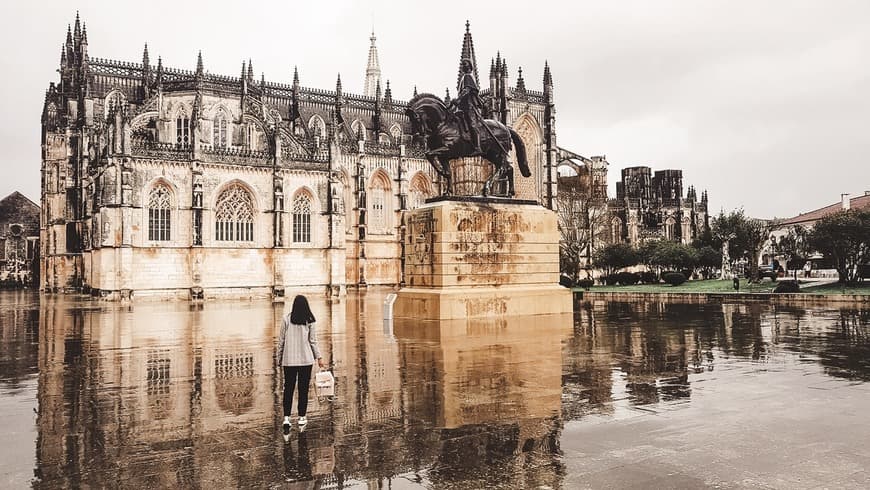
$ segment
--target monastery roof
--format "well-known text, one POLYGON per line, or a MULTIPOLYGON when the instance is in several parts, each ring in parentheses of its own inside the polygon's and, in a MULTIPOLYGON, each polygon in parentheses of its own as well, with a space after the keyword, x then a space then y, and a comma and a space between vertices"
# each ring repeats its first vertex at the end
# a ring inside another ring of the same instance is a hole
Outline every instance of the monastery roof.
POLYGON ((34 202, 24 195, 17 191, 13 191, 12 193, 0 200, 0 209, 8 205, 15 206, 26 205, 39 210, 40 206, 34 202))
MULTIPOLYGON (((833 204, 789 218, 779 223, 780 226, 798 224, 805 224, 814 222, 824 217, 839 211, 842 209, 842 203, 838 202, 833 204)), ((850 209, 859 209, 870 208, 870 193, 865 195, 850 199, 850 209)))

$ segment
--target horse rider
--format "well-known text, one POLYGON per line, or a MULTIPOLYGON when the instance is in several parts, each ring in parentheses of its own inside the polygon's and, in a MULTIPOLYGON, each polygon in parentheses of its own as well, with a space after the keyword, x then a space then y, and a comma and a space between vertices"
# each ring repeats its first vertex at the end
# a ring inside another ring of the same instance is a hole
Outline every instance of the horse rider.
POLYGON ((473 148, 473 155, 478 155, 482 154, 478 129, 484 122, 481 114, 481 110, 483 103, 479 96, 479 88, 472 73, 473 67, 470 59, 464 58, 461 63, 462 76, 460 79, 458 87, 459 91, 456 100, 456 104, 461 121, 465 124, 466 130, 473 148))

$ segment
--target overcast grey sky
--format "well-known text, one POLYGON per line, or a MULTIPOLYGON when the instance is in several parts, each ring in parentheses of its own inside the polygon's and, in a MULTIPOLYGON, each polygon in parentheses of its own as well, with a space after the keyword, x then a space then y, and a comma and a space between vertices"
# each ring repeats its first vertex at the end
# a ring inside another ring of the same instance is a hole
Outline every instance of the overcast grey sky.
POLYGON ((303 86, 332 89, 340 71, 345 91, 362 93, 370 30, 375 29, 383 77, 391 81, 394 97, 407 100, 416 87, 441 95, 448 85, 454 94, 464 22, 469 19, 483 78, 498 49, 507 59, 513 85, 520 65, 528 88, 540 90, 544 60, 549 60, 555 82, 558 144, 586 156, 605 154, 611 165, 609 177, 611 196, 621 168, 637 165, 684 170, 684 182, 709 191, 712 211, 742 207, 754 217, 787 217, 838 201, 842 191, 857 196, 870 188, 870 1, 843 1, 577 1, 493 2, 279 1, 271 2, 119 1, 11 1, 4 6, 0 86, 4 116, 0 131, 5 161, 0 179, 0 197, 16 190, 39 202, 40 118, 45 89, 56 79, 61 45, 77 8, 88 29, 90 56, 141 62, 142 46, 147 41, 153 64, 159 54, 165 65, 194 70, 197 51, 202 50, 206 71, 237 76, 243 60, 251 58, 257 77, 263 71, 268 81, 291 82, 293 65, 298 65, 303 86))

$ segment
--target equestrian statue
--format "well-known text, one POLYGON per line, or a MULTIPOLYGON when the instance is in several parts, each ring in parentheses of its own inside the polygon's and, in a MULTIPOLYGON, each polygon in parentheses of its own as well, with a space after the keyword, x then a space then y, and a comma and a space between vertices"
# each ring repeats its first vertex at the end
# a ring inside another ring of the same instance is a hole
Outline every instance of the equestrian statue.
POLYGON ((435 170, 445 181, 444 195, 451 195, 453 191, 450 160, 465 157, 482 156, 494 165, 493 171, 482 187, 482 196, 493 195, 493 183, 506 182, 505 198, 515 196, 513 168, 510 159, 510 149, 515 146, 520 173, 525 177, 530 176, 525 146, 519 135, 511 128, 495 120, 482 118, 483 103, 479 96, 479 89, 472 73, 472 65, 469 59, 462 59, 462 74, 459 85, 459 93, 456 99, 448 105, 440 98, 432 94, 422 93, 412 98, 406 112, 411 122, 413 133, 422 137, 427 147, 426 157, 435 170))

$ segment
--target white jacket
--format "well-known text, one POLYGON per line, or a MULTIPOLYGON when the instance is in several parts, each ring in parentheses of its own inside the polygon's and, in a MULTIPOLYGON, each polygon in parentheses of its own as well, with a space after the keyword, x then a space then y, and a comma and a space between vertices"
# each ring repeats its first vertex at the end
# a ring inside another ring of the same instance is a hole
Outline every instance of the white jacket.
POLYGON ((315 324, 313 323, 306 325, 296 325, 289 322, 289 315, 284 317, 278 343, 277 358, 281 366, 299 366, 312 365, 315 361, 321 357, 318 347, 315 324))

